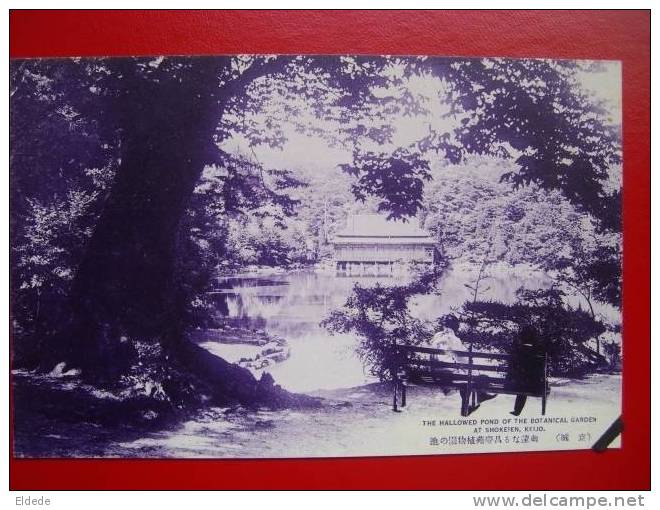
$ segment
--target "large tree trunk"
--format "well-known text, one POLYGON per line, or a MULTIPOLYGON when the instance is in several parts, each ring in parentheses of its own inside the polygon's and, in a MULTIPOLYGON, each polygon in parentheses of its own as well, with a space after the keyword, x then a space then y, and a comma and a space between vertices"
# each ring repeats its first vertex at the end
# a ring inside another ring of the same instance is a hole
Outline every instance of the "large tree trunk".
POLYGON ((78 271, 73 289, 70 322, 67 328, 66 357, 83 368, 84 373, 102 378, 114 378, 125 370, 130 346, 135 340, 159 341, 169 348, 182 337, 181 311, 174 285, 175 243, 179 224, 190 196, 211 151, 217 150, 213 144, 213 135, 220 116, 218 97, 218 60, 202 59, 185 62, 178 77, 170 75, 159 81, 144 76, 132 60, 116 63, 122 85, 115 109, 121 129, 121 161, 105 207, 78 271))
POLYGON ((277 69, 277 62, 254 66, 219 89, 219 71, 228 59, 203 59, 168 59, 168 69, 157 79, 144 73, 134 61, 118 60, 115 71, 122 84, 115 111, 122 131, 121 161, 105 207, 77 273, 72 295, 69 323, 65 326, 64 359, 82 368, 84 376, 95 381, 112 382, 125 372, 134 361, 131 350, 137 341, 160 343, 164 359, 174 371, 184 367, 210 390, 217 401, 282 406, 318 405, 317 399, 288 393, 275 384, 270 376, 257 381, 248 370, 227 362, 184 340, 183 298, 176 281, 175 268, 179 225, 195 185, 205 165, 212 161, 216 146, 213 138, 227 98, 243 91, 245 86, 268 69, 277 69))

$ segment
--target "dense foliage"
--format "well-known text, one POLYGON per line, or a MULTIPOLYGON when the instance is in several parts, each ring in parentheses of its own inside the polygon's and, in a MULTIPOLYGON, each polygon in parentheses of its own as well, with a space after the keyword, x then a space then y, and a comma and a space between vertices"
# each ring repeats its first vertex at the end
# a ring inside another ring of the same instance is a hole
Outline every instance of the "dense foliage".
POLYGON ((450 259, 480 264, 488 251, 488 263, 499 261, 512 265, 529 264, 542 270, 572 293, 577 293, 584 298, 593 315, 592 303, 595 299, 616 306, 620 305, 621 281, 620 233, 600 229, 593 217, 572 205, 563 194, 556 190, 546 190, 534 184, 516 189, 501 180, 507 162, 490 157, 470 158, 461 165, 443 166, 436 171, 433 183, 427 187, 422 215, 425 227, 435 235, 445 255, 450 259))
MULTIPOLYGON (((60 360, 82 368, 84 376, 108 380, 135 368, 142 343, 160 343, 165 361, 178 357, 187 326, 202 323, 210 305, 203 296, 220 270, 252 264, 284 265, 317 259, 328 253, 328 239, 346 216, 346 203, 358 199, 366 209, 405 219, 422 212, 450 257, 453 251, 471 257, 485 237, 492 240, 499 258, 541 264, 586 297, 616 303, 619 299, 618 265, 619 189, 608 185, 620 159, 620 134, 600 103, 580 88, 578 77, 587 64, 564 61, 379 57, 241 56, 212 58, 161 58, 87 59, 13 61, 11 65, 11 174, 12 314, 17 362, 40 362, 47 370, 60 360), (316 136, 352 155, 342 166, 345 179, 316 178, 292 168, 272 168, 257 157, 257 147, 284 148, 289 131, 316 136), (474 153, 500 159, 502 172, 486 184, 466 175, 443 181, 442 160, 458 166, 474 153), (428 130, 401 139, 400 122, 427 115, 428 130), (539 230, 547 217, 558 217, 561 223, 539 230), (571 241, 558 251, 562 229, 571 241), (305 183, 317 189, 319 193, 305 193, 305 183), (234 150, 236 140, 243 141, 243 150, 234 150), (433 83, 430 92, 419 83, 433 83)), ((372 313, 380 314, 382 338, 419 336, 422 327, 406 314, 407 299, 420 288, 358 290, 368 303, 352 302, 368 321, 372 313)), ((380 354, 369 361, 377 374, 383 373, 380 354)))
POLYGON ((431 269, 421 269, 409 284, 385 285, 378 283, 374 286, 366 287, 356 283, 343 308, 333 311, 321 324, 333 333, 353 333, 358 335, 359 341, 357 352, 370 373, 381 380, 391 380, 396 369, 394 362, 395 345, 417 345, 428 343, 434 333, 433 324, 415 317, 410 311, 410 302, 416 295, 428 293, 435 290, 445 268, 442 263, 431 269))
POLYGON ((594 69, 598 64, 576 61, 532 60, 488 58, 451 64, 447 77, 458 92, 454 106, 462 113, 461 128, 456 131, 456 147, 461 151, 498 155, 515 161, 515 166, 502 177, 517 186, 535 183, 544 189, 561 191, 568 200, 595 218, 600 228, 619 231, 621 227, 620 206, 620 189, 608 189, 607 183, 612 169, 621 162, 621 141, 620 126, 613 121, 605 105, 580 87, 576 71, 594 69))
POLYGON ((506 353, 511 352, 521 329, 525 326, 531 326, 537 331, 542 350, 548 354, 549 366, 552 375, 581 375, 605 362, 604 358, 597 356, 584 346, 587 341, 603 333, 606 329, 605 325, 591 316, 588 312, 581 309, 575 309, 565 304, 563 292, 556 288, 534 291, 519 290, 515 303, 510 304, 493 301, 468 301, 455 313, 444 316, 439 320, 443 326, 451 328, 466 345, 473 345, 477 350, 492 349, 506 353))

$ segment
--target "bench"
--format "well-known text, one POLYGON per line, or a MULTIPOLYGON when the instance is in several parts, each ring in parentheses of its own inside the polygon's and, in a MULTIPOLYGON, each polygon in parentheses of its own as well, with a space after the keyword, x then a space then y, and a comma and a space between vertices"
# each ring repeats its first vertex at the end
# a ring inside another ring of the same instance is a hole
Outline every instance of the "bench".
POLYGON ((544 416, 549 392, 547 363, 547 354, 539 355, 538 363, 542 365, 542 379, 525 384, 518 383, 514 384, 507 379, 508 366, 511 360, 511 355, 499 353, 448 350, 422 347, 396 345, 394 349, 393 392, 393 410, 398 411, 398 396, 402 407, 406 407, 406 384, 458 389, 461 395, 461 416, 467 416, 479 407, 478 393, 522 395, 541 398, 541 411, 544 416), (442 361, 436 357, 451 355, 466 359, 467 362, 442 361))

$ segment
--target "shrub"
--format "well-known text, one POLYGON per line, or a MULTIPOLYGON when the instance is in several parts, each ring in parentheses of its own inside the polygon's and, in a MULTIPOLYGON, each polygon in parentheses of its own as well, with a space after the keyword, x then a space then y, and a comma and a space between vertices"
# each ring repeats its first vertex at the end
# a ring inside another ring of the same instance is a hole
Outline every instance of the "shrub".
POLYGON ((478 301, 466 302, 457 313, 446 315, 440 319, 440 324, 451 328, 463 342, 470 344, 479 349, 495 349, 502 352, 509 352, 521 327, 531 324, 538 332, 540 340, 549 357, 549 368, 553 375, 582 375, 593 367, 596 359, 591 351, 584 345, 586 341, 601 334, 606 327, 584 310, 571 308, 563 303, 563 291, 556 288, 533 290, 518 289, 516 301, 511 305, 495 301, 478 301))
POLYGON ((333 333, 344 333, 353 332, 357 334, 360 341, 356 351, 371 374, 383 381, 392 378, 393 361, 392 357, 394 345, 418 345, 429 342, 434 333, 433 324, 414 317, 409 313, 409 301, 413 296, 431 292, 446 267, 441 263, 430 270, 421 272, 410 284, 386 286, 379 283, 371 287, 364 287, 356 283, 345 304, 341 309, 333 311, 321 324, 333 333))

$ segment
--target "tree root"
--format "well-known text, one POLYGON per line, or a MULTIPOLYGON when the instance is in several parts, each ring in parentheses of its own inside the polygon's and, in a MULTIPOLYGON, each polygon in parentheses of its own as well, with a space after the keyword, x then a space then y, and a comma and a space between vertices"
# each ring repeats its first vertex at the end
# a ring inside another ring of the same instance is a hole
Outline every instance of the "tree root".
POLYGON ((181 365, 197 379, 204 383, 210 392, 215 403, 222 404, 239 404, 247 406, 262 406, 275 409, 290 408, 315 408, 321 406, 321 399, 301 394, 290 393, 277 385, 271 375, 265 372, 258 381, 248 369, 226 361, 190 341, 183 341, 176 350, 176 360, 181 365))

